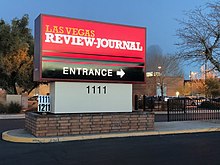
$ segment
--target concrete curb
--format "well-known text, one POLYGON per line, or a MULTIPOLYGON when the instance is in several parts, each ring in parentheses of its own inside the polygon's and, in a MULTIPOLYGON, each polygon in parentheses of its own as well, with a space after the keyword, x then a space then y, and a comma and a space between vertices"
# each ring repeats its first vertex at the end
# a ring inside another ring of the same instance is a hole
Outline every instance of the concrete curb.
POLYGON ((69 141, 84 140, 100 139, 107 138, 114 138, 129 137, 146 136, 163 135, 176 134, 193 133, 212 132, 220 132, 220 128, 205 128, 203 129, 193 129, 185 130, 165 131, 147 131, 141 132, 121 133, 102 134, 90 135, 81 135, 56 137, 52 137, 38 138, 30 134, 23 129, 10 130, 2 133, 2 139, 6 141, 21 143, 42 143, 61 142, 69 141))
POLYGON ((0 120, 3 119, 24 119, 25 118, 25 114, 7 114, 5 115, 0 115, 0 120))
POLYGON ((154 111, 155 114, 162 115, 167 115, 167 111, 154 111))

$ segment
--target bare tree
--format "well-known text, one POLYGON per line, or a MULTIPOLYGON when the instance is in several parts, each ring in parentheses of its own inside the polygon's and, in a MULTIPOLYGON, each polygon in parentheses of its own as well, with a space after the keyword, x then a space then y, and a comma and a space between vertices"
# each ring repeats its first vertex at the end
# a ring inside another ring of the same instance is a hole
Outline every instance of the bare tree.
POLYGON ((177 56, 185 60, 188 60, 192 62, 201 62, 201 64, 207 63, 207 61, 211 63, 213 67, 211 68, 220 72, 220 1, 215 3, 209 3, 204 6, 188 12, 187 11, 186 15, 188 19, 186 20, 178 20, 181 26, 181 28, 177 30, 177 35, 181 41, 176 45, 180 48, 177 56))
POLYGON ((175 77, 181 77, 183 76, 183 72, 180 66, 180 60, 174 57, 175 56, 170 54, 164 55, 163 54, 162 49, 157 45, 153 45, 148 48, 147 61, 147 71, 149 72, 153 72, 153 76, 156 76, 157 78, 157 82, 160 88, 162 98, 164 95, 164 80, 167 79, 165 78, 170 76, 175 77))
POLYGON ((150 72, 159 72, 164 75, 167 76, 172 76, 176 77, 181 76, 183 75, 183 71, 180 65, 180 59, 176 58, 174 55, 170 54, 168 54, 164 55, 160 46, 156 45, 153 45, 148 48, 147 59, 147 71, 150 72), (157 68, 160 67, 161 67, 161 69, 157 68))

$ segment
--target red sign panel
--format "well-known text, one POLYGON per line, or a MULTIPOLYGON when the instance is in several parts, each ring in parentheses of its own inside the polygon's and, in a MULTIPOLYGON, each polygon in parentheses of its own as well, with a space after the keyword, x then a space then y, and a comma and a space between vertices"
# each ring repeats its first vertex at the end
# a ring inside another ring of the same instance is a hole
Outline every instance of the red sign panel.
POLYGON ((145 82, 145 55, 146 51, 145 47, 146 43, 146 28, 113 24, 75 19, 45 15, 40 15, 35 21, 35 72, 34 79, 37 81, 54 81, 58 80, 75 81, 124 82, 145 82))

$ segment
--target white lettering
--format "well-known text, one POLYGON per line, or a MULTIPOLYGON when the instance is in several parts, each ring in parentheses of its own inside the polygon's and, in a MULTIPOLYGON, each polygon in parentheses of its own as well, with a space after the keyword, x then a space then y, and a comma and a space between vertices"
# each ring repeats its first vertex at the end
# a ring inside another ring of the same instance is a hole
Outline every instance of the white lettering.
POLYGON ((68 67, 63 67, 63 74, 68 74, 68 67))
POLYGON ((74 68, 70 68, 70 74, 75 74, 75 68, 73 69, 74 68))
POLYGON ((88 69, 87 68, 83 68, 83 72, 82 75, 87 75, 88 69))
POLYGON ((95 69, 95 75, 101 76, 100 75, 100 69, 95 69))
POLYGON ((108 40, 109 42, 109 48, 113 49, 115 46, 115 40, 108 39, 110 40, 108 40))
POLYGON ((88 76, 105 76, 112 77, 113 75, 112 76, 113 70, 111 69, 95 69, 89 68, 91 69, 83 68, 75 68, 67 67, 63 67, 63 74, 66 75, 77 75, 81 76, 79 75, 88 76))
POLYGON ((125 49, 123 48, 122 48, 121 44, 122 46, 122 41, 118 40, 115 40, 116 46, 115 44, 115 49, 125 49))
POLYGON ((142 51, 144 49, 142 48, 144 47, 140 46, 140 42, 136 42, 136 46, 137 44, 136 49, 138 51, 142 51))
MULTIPOLYGON (((45 42, 49 43, 64 44, 68 45, 68 44, 80 46, 87 46, 91 47, 96 46, 96 48, 106 48, 115 49, 128 50, 139 51, 143 51, 143 47, 140 42, 128 41, 121 40, 117 40, 102 38, 95 38, 79 36, 75 36, 71 35, 61 34, 45 33, 45 42)), ((84 74, 86 72, 85 70, 84 74)))
POLYGON ((135 50, 136 49, 135 46, 135 42, 130 42, 130 46, 129 50, 135 50))
POLYGON ((83 46, 84 44, 83 39, 85 38, 83 37, 78 37, 77 35, 77 44, 75 45, 83 46))
POLYGON ((112 75, 113 70, 112 69, 108 69, 108 76, 111 77, 112 75))
POLYGON ((101 42, 101 38, 97 38, 97 44, 96 48, 100 48, 101 42))
POLYGON ((102 39, 101 41, 101 45, 103 48, 107 48, 108 46, 108 40, 106 39, 102 39))
POLYGON ((65 44, 69 44, 70 42, 71 36, 69 35, 63 35, 65 44))
POLYGON ((54 43, 54 39, 53 41, 54 35, 51 33, 45 33, 46 37, 45 42, 50 42, 54 43))
POLYGON ((106 76, 107 74, 107 70, 106 69, 102 69, 101 74, 103 75, 101 76, 106 76))
POLYGON ((123 45, 123 48, 126 49, 130 49, 130 42, 126 41, 122 41, 123 45))
POLYGON ((93 75, 94 77, 93 69, 90 69, 88 75, 93 75))
POLYGON ((84 37, 85 45, 88 46, 93 46, 95 39, 96 38, 84 37))
POLYGON ((79 76, 80 74, 81 68, 76 68, 78 72, 77 72, 79 76))
POLYGON ((55 43, 57 43, 62 44, 63 42, 63 40, 61 38, 62 35, 58 34, 55 34, 55 39, 56 39, 55 43))

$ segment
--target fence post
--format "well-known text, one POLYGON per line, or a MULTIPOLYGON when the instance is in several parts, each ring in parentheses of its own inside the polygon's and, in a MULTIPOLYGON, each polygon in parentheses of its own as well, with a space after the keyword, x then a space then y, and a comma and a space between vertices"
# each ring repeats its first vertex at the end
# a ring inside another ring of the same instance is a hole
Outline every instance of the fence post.
POLYGON ((138 100, 138 95, 135 95, 135 110, 138 110, 139 105, 138 100))
POLYGON ((168 123, 170 120, 170 108, 169 103, 170 105, 170 99, 168 99, 167 102, 167 117, 168 123))
MULTIPOLYGON (((155 102, 153 98, 154 97, 151 97, 150 104, 151 111, 153 111, 155 107, 155 102)), ((159 107, 159 106, 158 105, 158 107, 159 107)))
POLYGON ((183 106, 184 115, 186 112, 186 101, 187 100, 183 99, 184 103, 184 108, 183 106))
POLYGON ((143 95, 143 111, 147 110, 146 109, 146 97, 147 96, 143 95))

